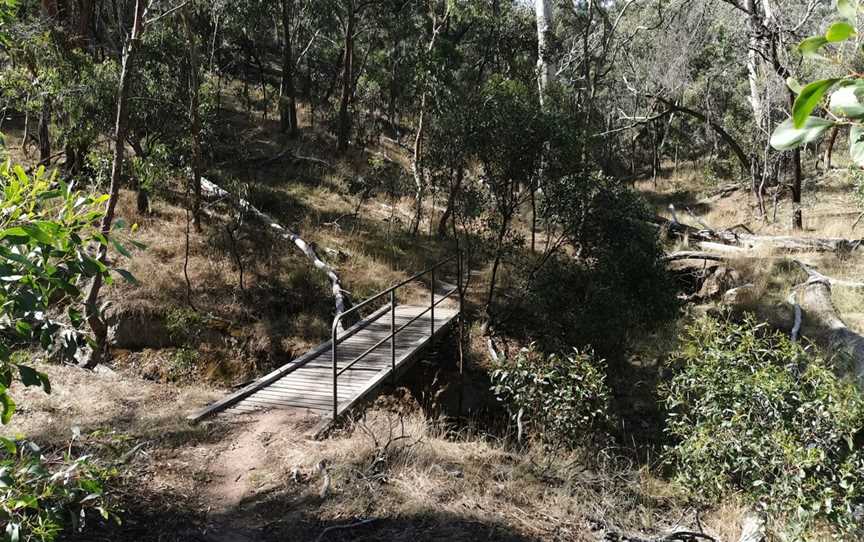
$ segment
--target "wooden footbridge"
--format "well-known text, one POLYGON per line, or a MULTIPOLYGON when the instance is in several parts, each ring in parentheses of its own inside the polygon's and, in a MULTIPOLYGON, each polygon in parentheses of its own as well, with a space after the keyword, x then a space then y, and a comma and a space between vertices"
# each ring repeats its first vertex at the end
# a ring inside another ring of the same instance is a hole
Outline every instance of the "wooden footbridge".
POLYGON ((461 259, 457 254, 379 293, 337 316, 333 321, 331 339, 225 398, 187 417, 194 423, 218 413, 235 414, 274 409, 298 409, 320 416, 329 423, 357 404, 375 394, 381 385, 389 379, 394 380, 413 364, 424 349, 449 330, 461 313, 461 306, 457 294, 462 275, 461 259), (429 285, 428 303, 404 305, 398 303, 398 291, 411 282, 427 280, 429 285), (348 317, 377 304, 384 304, 348 329, 340 330, 340 324, 348 317), (447 264, 456 266, 456 286, 449 284, 439 278, 447 264))

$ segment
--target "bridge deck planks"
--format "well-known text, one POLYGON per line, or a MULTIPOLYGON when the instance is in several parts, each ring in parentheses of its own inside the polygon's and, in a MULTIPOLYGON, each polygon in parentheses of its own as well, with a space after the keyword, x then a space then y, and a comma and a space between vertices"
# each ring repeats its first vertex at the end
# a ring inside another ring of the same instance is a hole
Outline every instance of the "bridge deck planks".
MULTIPOLYGON (((295 360, 281 369, 286 373, 274 379, 271 374, 254 384, 190 417, 194 421, 223 410, 228 414, 246 413, 264 409, 303 409, 323 416, 332 416, 333 404, 333 376, 332 349, 328 342, 315 349, 302 359, 295 360)), ((338 377, 338 410, 340 414, 372 393, 391 374, 391 311, 386 307, 377 311, 357 326, 339 335, 348 337, 337 345, 337 367, 340 371, 360 355, 384 339, 386 339, 338 377)), ((431 314, 427 312, 397 333, 395 344, 395 358, 397 374, 413 362, 417 354, 431 339, 431 314)), ((435 307, 435 336, 443 334, 458 315, 458 309, 443 303, 435 307)), ((394 316, 396 330, 428 308, 409 305, 397 305, 394 316)))

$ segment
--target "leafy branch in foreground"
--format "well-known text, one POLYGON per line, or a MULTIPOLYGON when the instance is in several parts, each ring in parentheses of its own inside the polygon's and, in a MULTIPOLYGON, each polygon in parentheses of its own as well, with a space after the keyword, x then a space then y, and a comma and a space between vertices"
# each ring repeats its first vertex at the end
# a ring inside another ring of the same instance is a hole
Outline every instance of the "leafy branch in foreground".
POLYGON ((35 443, 27 441, 14 442, 6 441, 0 455, 0 519, 5 525, 5 532, 0 533, 4 542, 31 541, 52 542, 69 526, 76 530, 82 529, 87 519, 86 510, 95 510, 102 519, 109 519, 111 514, 107 505, 104 483, 115 474, 114 469, 102 467, 88 456, 74 458, 67 454, 57 457, 47 457, 35 443))
MULTIPOLYGON (((850 70, 846 76, 817 80, 802 87, 793 79, 787 80, 788 87, 798 95, 793 104, 791 117, 776 127, 769 142, 776 150, 790 150, 817 140, 830 128, 837 126, 849 126, 850 156, 855 165, 864 167, 864 93, 864 74, 850 70), (813 115, 814 110, 821 107, 827 118, 813 115)), ((843 65, 842 44, 858 34, 855 26, 859 9, 858 0, 838 0, 837 9, 840 19, 830 24, 823 35, 809 37, 799 44, 798 51, 803 57, 815 59, 825 64, 833 63, 843 65), (833 56, 827 57, 822 54, 828 46, 832 47, 833 56)))
MULTIPOLYGON (((92 255, 97 248, 112 245, 122 253, 127 253, 116 240, 102 234, 96 226, 103 212, 98 208, 108 196, 92 196, 77 191, 40 167, 30 175, 21 167, 8 162, 0 168, 0 422, 8 424, 16 408, 10 392, 15 382, 28 386, 38 386, 50 393, 49 377, 28 364, 27 347, 37 343, 46 352, 62 351, 65 355, 73 355, 83 340, 79 328, 84 322, 78 307, 83 283, 98 276, 109 282, 110 269, 92 255), (64 309, 69 323, 59 321, 55 315, 64 309)), ((33 444, 0 437, 0 520, 5 526, 5 540, 12 542, 23 540, 53 541, 66 526, 80 526, 84 508, 99 508, 102 515, 107 517, 100 480, 104 477, 87 457, 50 460, 33 444)))

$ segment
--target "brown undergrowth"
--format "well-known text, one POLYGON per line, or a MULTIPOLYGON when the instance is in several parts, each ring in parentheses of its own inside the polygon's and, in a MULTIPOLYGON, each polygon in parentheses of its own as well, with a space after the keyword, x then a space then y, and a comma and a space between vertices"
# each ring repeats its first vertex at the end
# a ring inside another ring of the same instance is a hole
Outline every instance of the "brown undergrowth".
POLYGON ((71 540, 212 541, 320 540, 324 533, 327 540, 473 540, 477 538, 514 541, 597 540, 609 533, 639 534, 646 537, 700 525, 708 532, 731 541, 741 509, 730 504, 716 510, 691 510, 678 496, 678 490, 620 455, 616 448, 553 453, 535 445, 514 446, 510 440, 489 436, 470 425, 456 430, 444 422, 427 419, 407 394, 400 401, 384 400, 323 441, 308 439, 309 425, 302 412, 272 412, 253 417, 216 418, 194 428, 184 424, 182 414, 214 397, 214 392, 143 381, 130 374, 91 374, 54 365, 41 366, 51 376, 54 390, 50 397, 33 390, 15 392, 27 408, 17 414, 7 432, 26 432, 49 447, 67 446, 74 426, 81 435, 75 445, 78 452, 94 452, 103 461, 124 461, 125 473, 113 485, 112 494, 123 521, 121 525, 88 525, 89 529, 71 540))

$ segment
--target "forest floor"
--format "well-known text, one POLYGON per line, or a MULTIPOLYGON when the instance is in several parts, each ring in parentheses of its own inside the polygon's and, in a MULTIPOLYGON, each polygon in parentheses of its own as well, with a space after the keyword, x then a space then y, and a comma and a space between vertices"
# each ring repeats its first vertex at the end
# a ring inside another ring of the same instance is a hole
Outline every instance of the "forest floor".
MULTIPOLYGON (((678 220, 698 228, 702 228, 696 218, 717 231, 743 225, 757 235, 794 235, 803 237, 859 239, 864 237, 864 221, 857 223, 864 209, 855 194, 854 172, 844 167, 814 173, 814 168, 808 166, 802 194, 803 231, 792 232, 792 208, 788 192, 781 193, 775 202, 771 196, 766 196, 767 217, 760 217, 756 203, 745 185, 730 192, 728 183, 712 182, 700 169, 684 167, 655 183, 649 180, 637 181, 636 186, 661 217, 673 218, 668 205, 674 205, 678 220)), ((807 277, 802 270, 766 253, 763 258, 730 259, 729 264, 742 274, 742 283, 752 283, 756 288, 755 297, 760 301, 753 309, 764 319, 783 329, 791 329, 793 319, 791 309, 786 301, 795 286, 805 281, 807 277)), ((831 278, 859 281, 864 274, 864 252, 857 250, 841 256, 831 252, 799 254, 793 257, 831 278)), ((851 329, 864 334, 864 290, 835 286, 832 292, 832 300, 840 316, 851 329)), ((717 301, 709 301, 706 306, 718 306, 717 301)))
POLYGON ((742 509, 732 504, 713 510, 687 508, 676 489, 609 447, 593 453, 548 454, 545 450, 507 446, 504 441, 464 428, 456 432, 426 417, 411 396, 403 391, 379 400, 373 408, 323 441, 309 438, 310 420, 301 412, 274 411, 253 416, 218 417, 197 426, 187 425, 183 415, 219 396, 218 390, 145 381, 132 374, 103 372, 92 374, 73 368, 44 364, 38 367, 51 375, 53 394, 21 389, 16 396, 24 407, 16 414, 12 427, 48 448, 84 450, 124 466, 111 491, 124 523, 93 526, 69 540, 106 541, 158 541, 245 542, 321 540, 417 541, 424 540, 592 541, 623 532, 647 536, 700 526, 725 541, 735 538, 742 509))
MULTIPOLYGON (((139 342, 115 349, 113 368, 93 373, 47 363, 38 364, 51 378, 53 393, 15 389, 19 410, 3 434, 24 434, 48 450, 90 453, 122 467, 111 491, 124 523, 90 527, 70 540, 246 542, 293 540, 427 540, 596 541, 626 533, 646 537, 701 528, 723 542, 737 540, 744 508, 734 501, 713 510, 689 506, 682 490, 663 480, 657 448, 634 441, 635 452, 610 445, 567 453, 515 446, 504 431, 480 431, 470 422, 457 427, 440 420, 444 409, 428 408, 424 387, 392 390, 362 416, 319 441, 308 438, 310 422, 303 412, 273 412, 251 417, 218 417, 192 427, 184 416, 327 339, 332 303, 327 282, 292 245, 274 239, 265 229, 247 223, 232 237, 224 228, 234 218, 210 205, 201 232, 191 229, 186 250, 187 219, 180 195, 167 188, 154 194, 150 214, 137 213, 134 192, 124 190, 117 213, 131 226, 122 233, 148 246, 117 262, 139 278, 140 284, 115 283, 106 293, 139 342)), ((431 234, 436 221, 426 221, 418 237, 406 233, 412 206, 380 189, 358 207, 356 179, 405 165, 399 149, 385 143, 339 160, 316 151, 333 146, 325 136, 309 134, 299 143, 280 140, 264 122, 242 128, 241 156, 223 160, 210 177, 305 236, 334 267, 358 300, 426 267, 446 255, 448 244, 431 234)), ((716 229, 744 223, 761 232, 786 233, 788 209, 780 205, 776 224, 755 221, 747 191, 712 197, 716 186, 692 172, 636 185, 662 214, 672 202, 687 223, 686 206, 716 229)), ((832 172, 805 189, 807 236, 849 235, 857 211, 847 203, 849 184, 842 174, 832 172)), ((647 388, 671 342, 670 333, 659 332, 656 345, 634 354, 633 365, 647 388)), ((646 393, 625 397, 636 432, 655 433, 653 395, 646 393)), ((478 428, 488 404, 488 384, 480 377, 469 390, 478 428)), ((861 270, 860 256, 845 262, 826 261, 820 269, 838 277, 851 277, 861 270)), ((795 281, 771 282, 770 266, 752 270, 779 301, 795 281)), ((864 299, 842 292, 834 299, 852 325, 864 299)), ((478 310, 486 264, 479 257, 468 311, 478 310)), ((468 366, 485 364, 485 345, 477 343, 467 354, 468 366)), ((445 372, 417 378, 453 379, 445 372)), ((426 212, 434 218, 441 210, 433 203, 426 212)), ((406 298, 424 293, 420 284, 406 298)))

